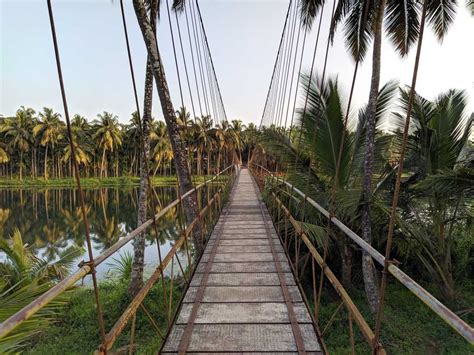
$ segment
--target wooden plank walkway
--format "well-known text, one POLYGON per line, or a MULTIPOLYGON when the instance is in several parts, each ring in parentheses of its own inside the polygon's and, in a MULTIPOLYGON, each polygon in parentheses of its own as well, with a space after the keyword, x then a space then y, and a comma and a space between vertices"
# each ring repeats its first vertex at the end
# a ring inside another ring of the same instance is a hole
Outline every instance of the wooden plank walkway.
POLYGON ((308 312, 297 286, 281 244, 256 185, 247 169, 243 169, 236 181, 228 204, 222 214, 210 238, 184 299, 181 309, 166 341, 162 354, 185 353, 296 353, 319 354, 321 349, 308 312))

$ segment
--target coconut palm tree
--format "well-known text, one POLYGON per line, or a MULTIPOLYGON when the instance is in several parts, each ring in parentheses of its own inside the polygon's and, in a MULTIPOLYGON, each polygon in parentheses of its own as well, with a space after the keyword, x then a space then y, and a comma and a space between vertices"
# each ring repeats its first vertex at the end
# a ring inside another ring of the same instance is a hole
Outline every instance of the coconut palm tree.
POLYGON ((23 163, 23 156, 29 149, 32 144, 31 135, 31 127, 33 123, 35 111, 33 109, 22 106, 17 111, 15 117, 7 118, 4 119, 0 127, 0 132, 4 133, 5 137, 10 139, 9 144, 13 148, 17 149, 20 153, 19 164, 19 171, 20 179, 22 179, 23 163))
MULTIPOLYGON (((143 0, 134 0, 133 3, 138 22, 147 48, 148 56, 148 61, 151 65, 155 82, 160 100, 164 118, 166 123, 170 140, 174 155, 174 161, 180 185, 181 193, 185 193, 193 188, 190 170, 188 166, 186 148, 184 143, 180 135, 180 131, 175 112, 170 96, 164 68, 162 62, 157 40, 151 23, 147 14, 146 6, 143 0)), ((190 223, 196 218, 198 211, 197 201, 193 193, 189 197, 184 200, 184 208, 187 222, 190 223)), ((198 251, 202 251, 202 243, 197 232, 193 236, 194 242, 198 251)))
POLYGON ((96 129, 93 138, 97 143, 98 148, 102 151, 100 174, 100 177, 107 177, 107 170, 105 166, 106 162, 106 156, 107 152, 112 152, 118 148, 122 143, 122 134, 118 120, 118 117, 108 112, 104 111, 103 114, 96 115, 98 118, 95 122, 96 129))
MULTIPOLYGON (((344 105, 337 80, 330 79, 323 83, 316 77, 311 80, 307 110, 305 114, 300 113, 299 118, 302 134, 300 143, 294 147, 284 132, 267 129, 260 140, 266 153, 277 157, 276 161, 286 163, 289 179, 299 188, 327 207, 332 204, 336 209, 337 216, 355 231, 360 231, 361 212, 359 201, 362 191, 361 176, 363 171, 364 143, 364 132, 366 128, 366 109, 361 111, 358 116, 350 116, 351 122, 357 129, 353 132, 344 127, 344 105), (339 150, 343 138, 344 141, 337 183, 335 180, 339 150), (331 191, 332 186, 336 186, 335 201, 331 201, 332 196, 331 191)), ((352 250, 344 235, 332 229, 330 237, 334 241, 341 259, 341 271, 343 284, 347 285, 351 284, 352 250)), ((384 123, 383 119, 397 91, 397 84, 389 81, 378 94, 376 122, 378 127, 384 123)), ((305 216, 301 216, 302 220, 309 232, 315 237, 318 244, 323 245, 322 239, 326 238, 325 220, 321 220, 319 214, 311 215, 312 211, 306 211, 305 216)), ((388 141, 381 135, 376 141, 377 150, 383 151, 388 141)), ((378 201, 374 208, 378 215, 385 217, 385 206, 378 201)), ((377 155, 377 165, 385 166, 385 160, 382 155, 377 155)), ((303 75, 302 84, 307 87, 310 79, 303 75)), ((378 189, 379 194, 385 191, 378 189)))
MULTIPOLYGON (((469 153, 469 139, 472 134, 473 118, 466 115, 467 98, 464 91, 452 90, 442 94, 433 102, 417 95, 415 100, 411 124, 412 133, 409 138, 409 153, 406 160, 406 166, 411 175, 404 183, 403 210, 404 215, 403 220, 411 223, 408 231, 411 236, 407 253, 415 253, 431 277, 438 285, 445 299, 452 300, 455 296, 454 287, 452 254, 460 234, 469 233, 467 226, 469 202, 474 196, 474 172, 472 168, 473 155, 469 153)), ((402 94, 402 111, 398 115, 398 126, 404 123, 408 102, 408 91, 404 90, 402 94)))
POLYGON ((243 125, 241 120, 233 120, 232 119, 230 128, 233 132, 235 137, 235 148, 238 154, 239 162, 242 163, 242 148, 243 150, 242 141, 242 133, 245 128, 245 126, 243 125))
POLYGON ((43 112, 39 112, 39 120, 37 124, 33 127, 33 136, 38 138, 41 146, 45 147, 44 170, 44 178, 48 180, 48 150, 50 146, 54 164, 54 150, 58 143, 64 136, 63 136, 65 125, 60 119, 60 114, 55 112, 50 108, 43 107, 43 112))
POLYGON ((9 162, 10 158, 8 153, 7 152, 6 144, 2 143, 0 145, 0 164, 3 164, 9 162))
POLYGON ((195 123, 193 125, 194 129, 193 142, 196 148, 196 152, 197 156, 196 161, 197 174, 202 176, 203 168, 203 156, 205 151, 207 158, 207 173, 209 174, 210 169, 211 151, 215 144, 213 137, 211 133, 211 129, 213 125, 212 120, 209 116, 203 116, 202 118, 197 118, 195 123))
MULTIPOLYGON (((332 38, 333 38, 338 25, 344 21, 344 38, 349 51, 356 61, 362 61, 367 51, 369 43, 373 41, 372 62, 372 71, 367 114, 367 128, 365 136, 364 182, 362 232, 363 239, 370 243, 372 239, 370 207, 372 200, 374 162, 375 123, 377 96, 379 91, 381 64, 381 46, 384 33, 383 23, 385 18, 387 22, 385 28, 386 34, 394 44, 398 52, 403 56, 407 54, 412 46, 417 41, 420 30, 420 19, 419 2, 415 0, 402 1, 398 0, 382 0, 373 2, 366 0, 340 0, 337 4, 331 26, 332 38)), ((447 1, 429 0, 427 7, 427 19, 439 40, 442 40, 454 19, 457 4, 456 0, 447 1)), ((364 253, 363 260, 364 280, 367 296, 372 310, 376 311, 378 303, 378 295, 372 260, 368 254, 364 253)), ((311 25, 324 1, 302 0, 301 14, 307 27, 311 25)))

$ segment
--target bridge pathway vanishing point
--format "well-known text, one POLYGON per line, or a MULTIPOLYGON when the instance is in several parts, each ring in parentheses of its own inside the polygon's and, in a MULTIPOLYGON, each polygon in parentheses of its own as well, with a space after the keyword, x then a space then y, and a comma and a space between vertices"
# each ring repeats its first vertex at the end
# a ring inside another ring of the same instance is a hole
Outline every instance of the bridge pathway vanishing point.
POLYGON ((288 261, 257 187, 248 170, 242 169, 231 193, 230 200, 217 223, 195 272, 179 313, 162 350, 162 354, 183 353, 226 353, 254 353, 258 352, 277 353, 296 353, 319 354, 321 350, 310 316, 297 286, 288 261))

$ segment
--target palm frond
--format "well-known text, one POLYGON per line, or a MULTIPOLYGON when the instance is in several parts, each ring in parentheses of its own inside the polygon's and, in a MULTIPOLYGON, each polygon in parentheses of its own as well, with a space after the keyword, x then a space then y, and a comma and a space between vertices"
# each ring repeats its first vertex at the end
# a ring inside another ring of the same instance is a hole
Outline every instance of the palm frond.
POLYGON ((410 48, 417 40, 419 33, 419 15, 417 7, 417 1, 413 0, 392 0, 387 2, 386 17, 386 26, 391 40, 394 44, 398 52, 403 56, 407 55, 410 48))
POLYGON ((125 252, 124 254, 120 254, 118 258, 112 258, 112 262, 108 264, 112 273, 116 274, 120 279, 125 280, 129 280, 131 276, 132 271, 133 259, 133 254, 130 252, 125 252))
POLYGON ((458 168, 460 169, 452 170, 446 169, 441 171, 437 174, 428 176, 420 182, 415 185, 415 188, 426 193, 441 195, 452 197, 458 196, 462 194, 470 195, 474 195, 474 170, 469 168, 458 168))
POLYGON ((439 41, 443 40, 454 20, 456 14, 457 6, 457 0, 430 0, 427 5, 427 20, 433 29, 439 41))
POLYGON ((310 31, 313 23, 315 20, 325 0, 304 0, 299 3, 300 10, 300 14, 302 21, 303 26, 305 27, 307 31, 310 31))

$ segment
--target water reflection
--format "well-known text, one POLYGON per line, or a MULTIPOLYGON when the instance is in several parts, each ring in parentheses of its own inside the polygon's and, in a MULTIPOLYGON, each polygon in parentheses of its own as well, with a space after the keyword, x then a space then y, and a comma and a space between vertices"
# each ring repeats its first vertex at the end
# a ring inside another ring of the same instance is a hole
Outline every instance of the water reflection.
MULTIPOLYGON (((21 232, 24 242, 32 247, 36 255, 49 261, 56 260, 60 252, 70 245, 74 244, 85 247, 84 227, 76 189, 0 189, 0 236, 9 237, 17 229, 21 232)), ((99 254, 137 226, 136 218, 138 205, 138 188, 111 188, 89 189, 85 190, 86 207, 90 224, 92 242, 95 256, 99 254)), ((169 248, 169 242, 174 240, 180 235, 177 223, 180 219, 180 214, 177 208, 172 208, 158 222, 159 241, 162 246, 162 253, 166 253, 169 248)), ((178 196, 175 187, 156 187, 154 195, 157 208, 157 212, 174 200, 178 196)), ((157 257, 156 239, 153 228, 148 228, 147 233, 147 241, 146 260, 148 269, 156 265, 157 257)), ((132 246, 128 245, 121 252, 132 251, 132 246)), ((101 265, 102 275, 109 267, 101 265)))

